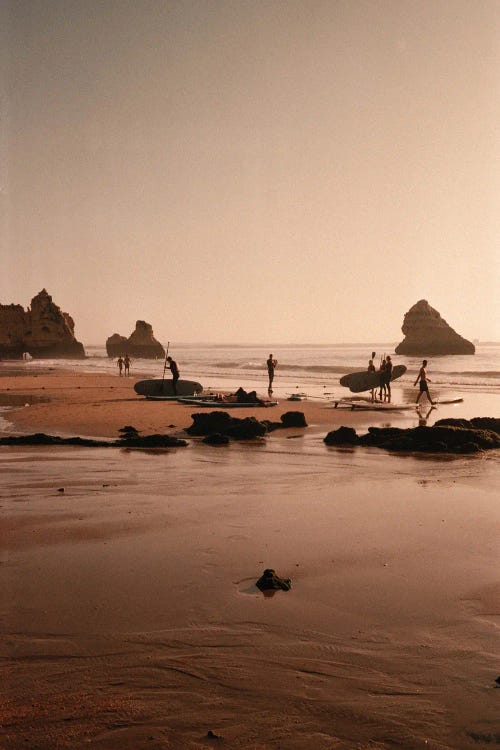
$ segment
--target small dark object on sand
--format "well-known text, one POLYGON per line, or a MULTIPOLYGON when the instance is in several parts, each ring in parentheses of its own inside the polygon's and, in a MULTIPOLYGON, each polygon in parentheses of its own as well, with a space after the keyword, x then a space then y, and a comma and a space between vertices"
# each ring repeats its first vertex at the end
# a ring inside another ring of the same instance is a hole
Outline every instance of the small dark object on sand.
POLYGON ((289 591, 291 588, 291 579, 287 578, 281 578, 275 574, 274 569, 265 569, 262 575, 257 582, 256 585, 261 591, 274 590, 280 590, 289 591))
POLYGON ((65 489, 66 488, 62 487, 60 489, 59 487, 57 491, 61 493, 64 493, 65 489))
POLYGON ((216 734, 211 730, 208 730, 206 737, 208 739, 217 740, 221 740, 224 738, 223 737, 216 734))
POLYGON ((495 679, 496 686, 500 687, 500 676, 495 679))

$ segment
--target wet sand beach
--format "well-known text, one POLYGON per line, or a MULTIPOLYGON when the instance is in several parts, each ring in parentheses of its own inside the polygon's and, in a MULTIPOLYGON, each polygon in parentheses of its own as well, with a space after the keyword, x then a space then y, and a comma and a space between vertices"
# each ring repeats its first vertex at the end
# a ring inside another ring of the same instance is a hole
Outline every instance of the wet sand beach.
MULTIPOLYGON (((264 441, 213 448, 192 440, 187 448, 147 451, 71 448, 3 448, 0 452, 1 592, 2 748, 204 748, 209 746, 260 749, 403 748, 464 749, 493 746, 499 742, 498 702, 500 595, 498 524, 498 457, 493 454, 458 458, 391 455, 376 449, 325 448, 321 438, 338 423, 363 428, 369 424, 410 424, 416 415, 359 413, 328 408, 324 403, 282 401, 276 409, 253 410, 257 418, 277 419, 286 410, 303 410, 312 428, 278 431, 264 441), (266 566, 292 579, 292 590, 265 598, 254 585, 266 566)), ((144 402, 133 394, 132 380, 58 372, 0 379, 2 404, 23 394, 30 405, 5 414, 15 431, 115 437, 117 428, 129 423, 144 431, 175 431, 190 424, 192 407, 144 402)), ((479 393, 465 406, 486 417, 488 404, 479 393)))

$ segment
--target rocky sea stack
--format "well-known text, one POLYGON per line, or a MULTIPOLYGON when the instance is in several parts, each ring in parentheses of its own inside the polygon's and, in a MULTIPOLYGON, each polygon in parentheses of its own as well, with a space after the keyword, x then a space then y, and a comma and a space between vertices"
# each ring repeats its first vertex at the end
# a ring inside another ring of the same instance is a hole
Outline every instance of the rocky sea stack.
POLYGON ((21 305, 16 304, 0 305, 0 358, 22 359, 26 352, 33 358, 85 358, 85 352, 82 344, 75 339, 74 332, 74 322, 70 315, 64 312, 53 302, 51 296, 43 288, 42 291, 31 300, 31 304, 26 311, 21 305))
POLYGON ((165 351, 161 343, 156 340, 153 334, 152 326, 148 323, 141 320, 137 320, 135 329, 131 335, 127 338, 116 333, 107 339, 106 344, 106 349, 109 357, 117 357, 125 354, 137 358, 157 359, 156 358, 165 358, 165 351))
POLYGON ((475 348, 473 344, 455 332, 441 316, 438 311, 431 307, 426 300, 419 300, 406 314, 401 328, 406 338, 394 349, 397 354, 413 356, 423 356, 475 354, 475 348))

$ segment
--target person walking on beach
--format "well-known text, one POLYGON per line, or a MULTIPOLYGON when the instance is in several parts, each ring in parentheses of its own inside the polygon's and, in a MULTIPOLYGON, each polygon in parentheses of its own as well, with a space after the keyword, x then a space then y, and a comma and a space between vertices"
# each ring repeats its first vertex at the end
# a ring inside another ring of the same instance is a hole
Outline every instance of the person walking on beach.
POLYGON ((172 374, 172 386, 174 395, 178 395, 177 392, 177 383, 179 379, 180 375, 177 363, 173 360, 171 356, 167 356, 167 361, 169 364, 169 368, 172 374))
POLYGON ((387 392, 387 401, 390 402, 391 400, 391 384, 390 386, 392 376, 393 364, 390 356, 388 355, 386 358, 386 363, 384 373, 384 379, 387 392))
POLYGON ((130 367, 131 361, 128 355, 129 354, 126 354, 123 361, 124 365, 124 375, 129 377, 130 373, 130 367))
POLYGON ((274 378, 275 369, 278 363, 276 359, 274 359, 272 353, 270 353, 266 363, 267 365, 268 375, 269 379, 268 392, 269 395, 272 394, 272 386, 274 378))
POLYGON ((427 375, 426 370, 427 364, 427 360, 423 360, 421 368, 415 381, 414 385, 415 387, 419 381, 419 393, 416 400, 416 404, 418 405, 420 399, 425 392, 427 397, 433 407, 435 403, 432 399, 428 387, 428 383, 431 382, 427 375))
POLYGON ((121 378, 122 374, 123 366, 124 362, 121 356, 120 356, 117 361, 117 365, 119 369, 119 375, 121 378))

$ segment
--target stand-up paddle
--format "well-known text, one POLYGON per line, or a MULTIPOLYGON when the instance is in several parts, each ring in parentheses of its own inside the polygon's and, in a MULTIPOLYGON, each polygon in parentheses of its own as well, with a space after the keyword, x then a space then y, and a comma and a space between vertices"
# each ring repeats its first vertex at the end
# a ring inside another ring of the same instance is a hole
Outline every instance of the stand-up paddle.
POLYGON ((163 383, 165 378, 165 374, 167 367, 167 362, 169 347, 169 342, 170 344, 169 340, 167 343, 167 347, 164 365, 162 380, 162 385, 163 383))

